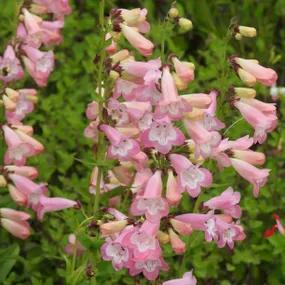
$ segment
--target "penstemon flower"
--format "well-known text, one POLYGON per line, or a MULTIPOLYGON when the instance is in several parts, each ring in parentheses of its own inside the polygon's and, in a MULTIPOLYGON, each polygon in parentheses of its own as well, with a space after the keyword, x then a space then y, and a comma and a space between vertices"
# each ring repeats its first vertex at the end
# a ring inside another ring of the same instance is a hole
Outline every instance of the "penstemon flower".
MULTIPOLYGON (((19 89, 17 90, 13 88, 12 83, 21 79, 24 75, 23 65, 31 76, 40 87, 48 85, 47 84, 50 73, 54 70, 54 54, 52 50, 45 51, 41 49, 48 47, 53 44, 59 44, 62 39, 60 32, 64 24, 64 15, 69 14, 71 10, 67 1, 24 1, 20 9, 20 13, 19 18, 21 21, 18 26, 16 36, 7 47, 2 58, 0 56, 0 81, 2 81, 4 87, 1 95, 1 100, 5 113, 5 117, 1 123, 1 129, 7 146, 3 161, 0 174, 1 186, 7 186, 11 197, 18 205, 33 209, 36 213, 38 219, 41 221, 46 213, 73 207, 78 207, 78 203, 68 199, 57 197, 48 197, 48 193, 47 184, 34 182, 38 175, 37 169, 26 165, 28 158, 40 154, 44 149, 43 144, 33 137, 33 128, 22 123, 26 116, 32 112, 38 100, 37 90, 28 88, 19 89), (35 14, 45 14, 50 12, 54 17, 55 21, 47 21, 35 14)), ((29 238, 31 231, 28 221, 31 218, 29 214, 11 209, 6 209, 2 208, 0 211, 0 225, 14 236, 23 239, 29 238)))
MULTIPOLYGON (((206 242, 213 242, 220 248, 227 247, 233 250, 236 243, 245 239, 246 235, 240 221, 242 217, 242 210, 239 204, 243 196, 230 186, 218 195, 203 202, 203 192, 212 187, 215 168, 209 168, 208 160, 216 161, 220 171, 227 167, 232 167, 242 177, 253 185, 253 193, 256 198, 259 194, 260 189, 267 181, 270 170, 259 168, 265 161, 265 154, 249 149, 257 143, 263 143, 277 125, 276 105, 257 100, 255 89, 244 87, 230 87, 231 105, 238 109, 243 117, 254 129, 253 138, 248 135, 232 140, 225 136, 229 128, 219 117, 225 94, 218 90, 189 94, 185 93, 195 76, 195 67, 193 63, 187 62, 175 55, 171 55, 166 59, 163 42, 162 56, 145 60, 138 60, 135 53, 125 49, 120 49, 120 36, 125 38, 133 48, 146 57, 151 57, 155 46, 147 37, 150 26, 146 19, 147 13, 146 9, 113 9, 107 23, 111 28, 102 40, 108 41, 104 49, 97 55, 99 62, 106 69, 98 71, 97 96, 87 107, 86 115, 90 122, 84 133, 96 146, 96 160, 91 179, 89 191, 95 195, 95 218, 104 243, 101 248, 101 254, 103 259, 111 262, 116 271, 126 268, 131 276, 143 274, 146 279, 151 280, 158 278, 160 271, 166 271, 170 268, 163 259, 164 245, 169 242, 174 253, 178 255, 185 253, 189 246, 183 237, 193 235, 198 231, 203 232, 206 242), (100 195, 106 195, 112 190, 116 191, 121 187, 127 191, 120 193, 125 202, 120 202, 117 196, 115 209, 108 209, 108 215, 100 206, 100 195), (184 197, 186 191, 195 202, 193 210, 187 213, 181 213, 180 204, 184 197), (118 212, 120 205, 127 202, 128 194, 132 197, 127 214, 118 212), (112 159, 115 165, 106 168, 106 158, 112 159), (102 74, 107 77, 102 82, 102 74)), ((228 60, 242 81, 251 86, 259 82, 267 87, 276 83, 277 75, 273 69, 263 67, 255 60, 248 60, 233 56, 228 60)), ((188 19, 180 17, 177 9, 172 7, 166 20, 173 25, 178 24, 182 32, 189 31, 192 27, 192 22, 188 19)), ((256 30, 250 27, 235 26, 232 33, 237 39, 256 36, 256 30)), ((166 281, 164 285, 176 284, 195 285, 197 280, 190 271, 184 274, 183 278, 166 281)), ((101 14, 101 26, 106 28, 101 14)))

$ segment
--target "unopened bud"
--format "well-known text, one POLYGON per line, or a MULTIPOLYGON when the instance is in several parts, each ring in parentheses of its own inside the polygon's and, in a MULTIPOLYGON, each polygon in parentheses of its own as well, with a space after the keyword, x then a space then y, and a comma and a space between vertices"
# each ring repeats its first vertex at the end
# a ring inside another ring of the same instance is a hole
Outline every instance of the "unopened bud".
POLYGON ((255 97, 256 95, 256 93, 255 89, 251 88, 247 88, 235 87, 234 90, 235 96, 236 96, 240 98, 244 98, 251 99, 255 97))
POLYGON ((178 17, 179 16, 179 12, 177 8, 173 7, 169 10, 168 14, 170 18, 174 19, 178 17))
POLYGON ((126 49, 122 49, 124 50, 121 50, 114 54, 110 57, 112 61, 112 63, 117 63, 122 61, 129 57, 129 51, 126 49))
POLYGON ((117 72, 113 70, 111 70, 109 74, 109 77, 114 81, 116 81, 120 76, 121 75, 117 72))
POLYGON ((178 90, 181 91, 187 89, 188 85, 187 82, 183 81, 176 73, 172 73, 173 78, 175 82, 175 84, 178 90))
POLYGON ((235 39, 239 41, 242 40, 242 35, 240 33, 236 33, 234 37, 235 37, 235 39))
POLYGON ((158 231, 157 236, 158 239, 160 243, 165 244, 167 244, 169 241, 169 235, 166 233, 162 231, 158 231))
POLYGON ((192 29, 193 27, 192 21, 190 19, 184 18, 180 18, 178 24, 179 22, 179 26, 183 29, 182 30, 186 32, 192 29))
POLYGON ((253 86, 256 82, 256 78, 254 76, 243 69, 242 68, 238 68, 237 72, 240 78, 243 82, 249 86, 253 86))
POLYGON ((4 176, 2 175, 0 175, 0 187, 6 187, 7 186, 7 182, 4 176))
POLYGON ((117 233, 121 231, 127 226, 128 222, 127 220, 121 220, 119 221, 113 221, 106 223, 100 225, 100 230, 102 235, 104 236, 111 235, 117 233))
POLYGON ((241 35, 241 36, 248 37, 253 38, 251 37, 256 37, 257 33, 256 29, 253 27, 242 26, 238 26, 238 30, 241 35))
POLYGON ((22 15, 18 15, 20 16, 18 17, 19 21, 23 22, 24 20, 24 15, 20 14, 22 15))

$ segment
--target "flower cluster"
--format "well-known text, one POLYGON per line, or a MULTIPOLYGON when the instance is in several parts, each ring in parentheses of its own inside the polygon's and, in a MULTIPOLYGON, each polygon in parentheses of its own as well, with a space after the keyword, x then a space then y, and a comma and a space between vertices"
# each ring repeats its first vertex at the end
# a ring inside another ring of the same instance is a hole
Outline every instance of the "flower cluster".
MULTIPOLYGON (((184 94, 195 75, 195 66, 190 62, 183 61, 173 54, 164 63, 161 58, 139 61, 135 59, 134 53, 126 49, 120 50, 120 37, 124 37, 135 50, 145 57, 151 56, 155 45, 144 36, 151 28, 146 19, 147 9, 136 9, 130 10, 114 9, 109 20, 112 24, 113 30, 105 38, 112 41, 106 50, 108 54, 108 71, 114 82, 112 92, 103 92, 99 102, 94 101, 87 106, 86 114, 91 123, 85 130, 85 136, 92 139, 100 147, 102 141, 98 143, 99 136, 103 134, 108 145, 104 158, 115 160, 117 165, 105 175, 99 174, 100 164, 94 168, 89 192, 98 195, 119 186, 125 186, 131 190, 133 197, 127 216, 113 208, 107 210, 114 217, 100 224, 100 230, 105 242, 101 249, 103 259, 111 261, 115 270, 127 268, 131 276, 141 273, 149 280, 155 280, 161 270, 168 270, 168 266, 163 258, 162 245, 169 242, 175 254, 183 254, 188 247, 180 236, 190 235, 195 231, 204 231, 206 242, 215 242, 219 248, 226 246, 233 250, 234 242, 245 239, 245 233, 239 220, 242 213, 240 206, 240 193, 235 191, 230 187, 220 194, 203 203, 203 210, 199 214, 199 197, 204 189, 211 187, 214 175, 206 167, 208 159, 216 161, 220 170, 226 167, 233 167, 239 175, 252 184, 254 197, 258 197, 260 189, 267 181, 269 170, 259 168, 265 161, 265 154, 249 149, 255 144, 264 142, 269 132, 273 131, 277 123, 276 108, 274 104, 267 103, 257 100, 255 89, 244 87, 231 87, 229 93, 232 97, 232 105, 239 110, 244 119, 254 128, 253 138, 248 135, 234 140, 224 137, 221 131, 227 126, 217 116, 219 90, 213 90, 207 93, 184 94), (193 213, 180 214, 176 212, 181 200, 187 194, 197 202, 193 213), (94 188, 100 188, 99 193, 94 188)), ((250 86, 258 82, 266 86, 274 85, 278 75, 271 69, 262 67, 256 60, 240 58, 232 55, 229 61, 243 82, 250 86)), ((176 9, 172 8, 169 13, 168 20, 187 29, 192 27, 191 21, 180 17, 176 9)), ((165 282, 164 284, 196 284, 191 273, 186 273, 183 278, 165 282)), ((255 29, 241 26, 235 28, 241 36, 253 36, 255 29)), ((117 199, 115 206, 120 205, 117 199)))
MULTIPOLYGON (((25 165, 28 158, 39 154, 44 150, 44 146, 33 137, 33 127, 23 124, 24 118, 33 111, 38 99, 36 90, 31 88, 14 90, 11 85, 24 77, 24 68, 39 87, 46 86, 50 74, 54 68, 54 54, 49 46, 61 43, 60 31, 64 24, 64 16, 72 12, 67 0, 54 1, 34 0, 24 2, 21 7, 19 17, 20 21, 15 38, 11 40, 0 60, 0 80, 3 86, 1 93, 1 101, 6 121, 1 123, 2 134, 7 146, 3 163, 0 169, 0 187, 8 186, 10 196, 18 205, 30 208, 35 211, 39 220, 43 219, 44 213, 77 206, 77 202, 67 199, 57 197, 49 198, 47 184, 34 182, 38 175, 37 168, 25 165), (39 16, 41 14, 48 15, 51 21, 47 21, 39 16)), ((10 209, 2 208, 0 212, 0 225, 16 237, 23 239, 28 238, 31 233, 28 221, 30 214, 10 209)))

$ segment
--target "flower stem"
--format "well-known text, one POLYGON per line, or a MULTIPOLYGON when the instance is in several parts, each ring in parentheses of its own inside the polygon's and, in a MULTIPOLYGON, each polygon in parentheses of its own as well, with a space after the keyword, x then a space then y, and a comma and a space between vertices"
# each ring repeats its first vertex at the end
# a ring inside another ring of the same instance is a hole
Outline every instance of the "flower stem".
MULTIPOLYGON (((98 104, 99 106, 99 126, 103 121, 103 112, 105 96, 104 95, 104 82, 102 85, 103 71, 104 63, 106 55, 105 48, 103 48, 100 53, 99 67, 97 76, 98 80, 97 85, 99 100, 98 104)), ((103 173, 102 168, 99 164, 98 167, 98 172, 96 182, 96 192, 93 210, 96 215, 99 208, 100 202, 101 181, 103 173)), ((104 15, 105 5, 105 1, 101 0, 99 6, 99 22, 101 29, 102 37, 102 41, 105 42, 105 35, 104 31, 105 27, 104 15)), ((98 145, 97 154, 97 162, 103 160, 105 154, 104 137, 103 133, 99 131, 98 145)))

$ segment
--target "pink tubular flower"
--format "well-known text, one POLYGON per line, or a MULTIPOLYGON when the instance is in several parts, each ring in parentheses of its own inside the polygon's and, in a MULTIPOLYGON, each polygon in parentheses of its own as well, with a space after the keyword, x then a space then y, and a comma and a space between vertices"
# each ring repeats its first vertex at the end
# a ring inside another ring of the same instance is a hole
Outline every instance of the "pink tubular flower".
POLYGON ((70 234, 68 237, 68 243, 65 247, 64 250, 67 254, 72 256, 75 252, 76 256, 81 256, 86 250, 86 249, 77 239, 75 235, 76 234, 70 234))
POLYGON ((19 60, 16 56, 15 52, 12 46, 8 45, 4 53, 3 57, 0 56, 0 78, 3 82, 7 83, 11 81, 15 81, 20 79, 24 76, 24 72, 22 68, 19 60))
POLYGON ((138 28, 139 32, 143 33, 147 33, 148 32, 150 28, 150 24, 146 21, 147 11, 148 13, 147 9, 143 9, 137 8, 135 9, 128 10, 126 9, 120 9, 121 15, 121 16, 126 24, 131 27, 135 27, 138 28))
POLYGON ((22 47, 23 51, 25 52, 27 56, 23 56, 23 60, 28 71, 31 76, 40 87, 43 87, 47 85, 47 83, 50 73, 53 71, 54 67, 54 55, 52 51, 44 52, 41 51, 33 47, 27 45, 22 47))
POLYGON ((97 118, 95 121, 91 121, 88 126, 84 129, 84 136, 87 138, 91 139, 95 142, 97 142, 98 138, 98 131, 99 121, 97 118))
POLYGON ((63 26, 63 21, 56 21, 52 22, 44 21, 39 17, 29 12, 25 7, 23 10, 24 19, 24 23, 26 30, 27 35, 24 39, 25 43, 38 49, 42 44, 48 45, 53 44, 58 44, 61 42, 62 38, 60 34, 60 30, 63 26))
POLYGON ((18 238, 23 239, 27 239, 30 235, 31 234, 30 227, 27 221, 29 218, 30 220, 30 215, 24 212, 18 211, 11 209, 5 208, 1 208, 0 211, 0 225, 13 235, 18 238))
POLYGON ((130 226, 124 229, 115 239, 107 238, 105 243, 102 245, 101 250, 101 254, 103 259, 108 261, 112 261, 112 264, 115 270, 117 271, 123 268, 123 267, 127 267, 132 257, 132 252, 128 247, 123 245, 122 240, 124 239, 125 235, 129 233, 133 228, 134 227, 130 226))
POLYGON ((158 59, 151 60, 146 62, 138 61, 130 61, 122 63, 121 66, 126 73, 136 78, 140 78, 144 80, 144 84, 149 85, 154 83, 158 83, 158 81, 161 77, 161 69, 160 71, 161 65, 161 61, 158 57, 158 59))
POLYGON ((98 116, 99 108, 98 103, 95 101, 91 101, 93 102, 89 103, 86 109, 86 117, 91 121, 96 120, 97 116, 98 116))
POLYGON ((175 232, 170 228, 168 231, 170 240, 170 243, 173 250, 176 254, 181 254, 185 253, 186 249, 186 245, 185 244, 175 232))
POLYGON ((172 63, 173 62, 176 74, 187 84, 192 81, 194 80, 194 64, 193 67, 190 63, 186 62, 181 62, 177 57, 173 57, 172 59, 172 63))
POLYGON ((212 183, 212 175, 207 169, 203 168, 199 168, 198 166, 194 165, 184 156, 175 154, 171 154, 169 157, 171 162, 172 167, 173 167, 178 175, 178 180, 181 187, 188 192, 191 197, 197 197, 200 193, 202 187, 209 187, 212 183))
POLYGON ((33 0, 34 3, 36 3, 32 5, 32 10, 36 13, 40 13, 38 14, 45 13, 53 13, 57 18, 61 18, 65 15, 67 15, 71 13, 71 11, 72 11, 68 0, 59 0, 55 1, 45 0, 33 0))
POLYGON ((177 89, 173 78, 169 70, 169 66, 164 66, 161 80, 162 98, 159 102, 155 115, 158 118, 162 118, 167 115, 171 120, 178 120, 182 118, 184 113, 192 110, 191 106, 178 95, 177 89))
POLYGON ((37 184, 32 181, 26 177, 20 175, 14 174, 9 174, 9 178, 11 179, 14 184, 16 188, 14 189, 12 188, 15 197, 23 197, 21 201, 25 206, 33 209, 37 213, 37 217, 39 220, 43 220, 44 214, 47 212, 59 211, 60 210, 77 206, 77 202, 68 199, 56 197, 52 198, 47 197, 47 189, 45 184, 37 184))
POLYGON ((125 236, 123 240, 123 244, 132 250, 134 255, 134 258, 138 260, 144 260, 151 256, 158 260, 161 254, 161 249, 158 241, 156 237, 160 224, 159 222, 152 223, 146 219, 143 224, 139 227, 135 227, 125 236))
POLYGON ((217 102, 218 91, 214 90, 210 92, 209 96, 211 99, 211 103, 207 110, 205 111, 204 116, 204 124, 205 128, 209 131, 217 131, 223 129, 225 126, 225 124, 219 120, 216 116, 217 102))
POLYGON ((193 275, 192 271, 188 272, 186 272, 183 276, 183 277, 179 279, 175 279, 167 281, 162 283, 162 285, 196 285, 197 281, 195 277, 193 275))
POLYGON ((110 126, 106 125, 101 125, 100 129, 104 132, 111 144, 108 149, 108 156, 115 159, 125 160, 129 160, 133 157, 140 152, 140 147, 137 141, 133 139, 130 139, 123 135, 114 128, 110 126))
POLYGON ((191 224, 180 221, 176 219, 172 218, 171 220, 170 218, 170 222, 172 226, 175 230, 175 231, 181 235, 189 235, 191 234, 193 230, 191 226, 191 224))
POLYGON ((224 213, 230 215, 234 218, 240 218, 241 214, 241 209, 239 205, 238 204, 240 201, 240 193, 238 192, 234 192, 232 188, 230 187, 229 187, 220 195, 211 199, 204 203, 204 206, 210 208, 208 209, 217 210, 223 210, 224 213))
POLYGON ((238 173, 241 176, 246 180, 250 182, 253 186, 253 193, 254 197, 258 197, 260 188, 266 184, 269 174, 270 170, 268 169, 259 169, 245 161, 239 160, 240 159, 231 158, 231 163, 233 167, 238 173))
POLYGON ((150 221, 154 222, 159 221, 162 217, 167 216, 169 209, 167 201, 161 197, 162 192, 162 188, 161 171, 156 171, 153 175, 148 181, 145 188, 143 195, 137 195, 132 204, 130 211, 133 215, 138 216, 145 214, 146 218, 150 221))
POLYGON ((150 128, 150 129, 144 131, 141 135, 141 140, 144 146, 147 147, 153 147, 160 152, 164 154, 168 153, 171 149, 173 145, 178 146, 183 144, 185 140, 184 134, 177 128, 173 126, 169 120, 164 120, 158 121, 158 120, 153 122, 150 128))
POLYGON ((27 166, 21 166, 9 165, 5 165, 4 168, 9 173, 14 173, 19 175, 24 176, 32 180, 33 180, 38 177, 38 172, 36 168, 35 167, 27 166))
POLYGON ((151 42, 143 36, 135 29, 131 27, 126 26, 128 25, 121 24, 120 26, 123 34, 125 37, 133 47, 137 49, 141 54, 145 56, 149 56, 152 54, 154 47, 153 43, 151 42))
POLYGON ((164 271, 168 271, 169 267, 168 266, 165 262, 162 257, 156 258, 150 256, 146 259, 141 261, 142 260, 135 260, 135 259, 130 263, 129 268, 129 274, 132 276, 138 275, 139 273, 143 273, 144 277, 149 280, 151 281, 156 279, 159 275, 160 270, 164 271))
POLYGON ((176 177, 175 178, 172 170, 168 170, 168 176, 166 188, 166 198, 169 204, 172 205, 178 204, 182 197, 181 190, 178 184, 176 177))
POLYGON ((34 155, 34 150, 31 144, 28 143, 22 140, 16 132, 9 127, 5 125, 2 128, 4 132, 4 136, 6 143, 8 147, 7 152, 6 150, 4 161, 5 159, 5 164, 9 164, 14 163, 18 166, 21 166, 25 164, 27 158, 34 155))
POLYGON ((275 71, 269 68, 266 68, 260 65, 256 62, 253 60, 244 59, 236 57, 232 60, 237 64, 244 70, 254 77, 261 83, 266 86, 271 86, 275 84, 277 80, 278 77, 275 71))
POLYGON ((28 114, 33 111, 34 107, 34 105, 37 101, 37 94, 36 90, 32 89, 27 89, 13 90, 9 88, 6 88, 5 93, 7 94, 3 96, 3 101, 5 106, 6 112, 6 116, 8 123, 12 123, 14 124, 18 123, 23 120, 26 116, 28 114), (13 104, 13 108, 9 108, 9 105, 8 107, 9 102, 13 104))
POLYGON ((260 110, 256 108, 251 105, 249 105, 247 100, 239 100, 234 103, 234 106, 240 111, 242 115, 249 124, 255 129, 254 138, 254 142, 256 142, 263 143, 266 139, 268 131, 269 132, 270 132, 276 127, 277 123, 277 117, 274 115, 266 113, 264 113, 260 110))

